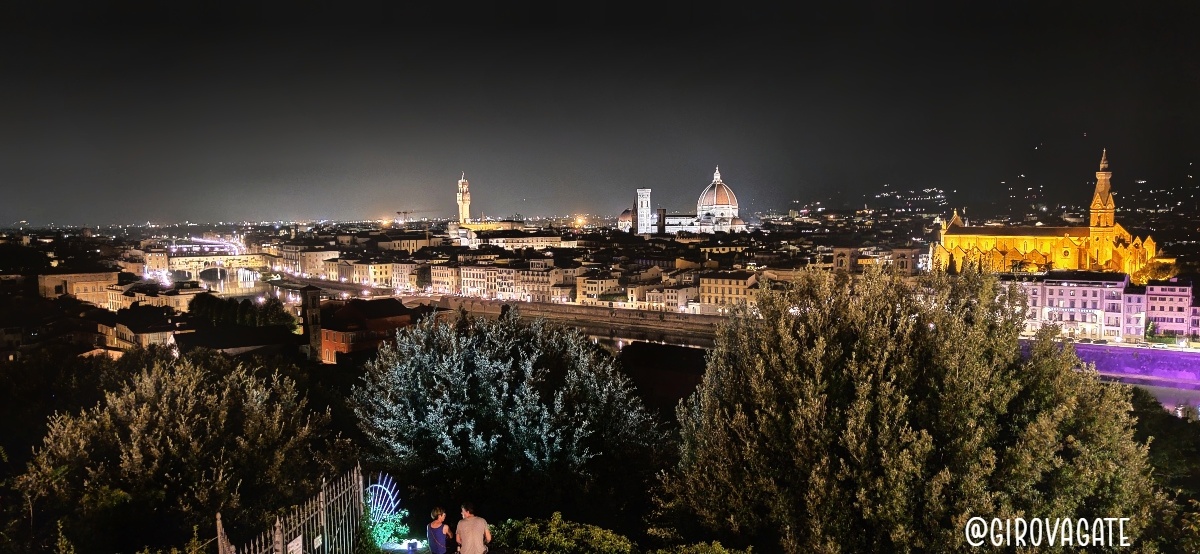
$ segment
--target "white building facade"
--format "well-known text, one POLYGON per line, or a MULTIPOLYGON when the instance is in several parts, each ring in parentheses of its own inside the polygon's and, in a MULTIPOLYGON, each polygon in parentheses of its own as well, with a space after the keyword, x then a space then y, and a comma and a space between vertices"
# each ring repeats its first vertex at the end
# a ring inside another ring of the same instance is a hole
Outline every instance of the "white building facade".
POLYGON ((1144 339, 1144 322, 1140 311, 1143 304, 1137 302, 1137 287, 1130 287, 1128 274, 1067 270, 1030 274, 1001 274, 1001 280, 1018 283, 1026 293, 1027 301, 1025 328, 1026 333, 1035 333, 1044 325, 1052 324, 1060 326, 1062 336, 1078 339, 1103 340, 1117 342, 1139 342, 1144 339))

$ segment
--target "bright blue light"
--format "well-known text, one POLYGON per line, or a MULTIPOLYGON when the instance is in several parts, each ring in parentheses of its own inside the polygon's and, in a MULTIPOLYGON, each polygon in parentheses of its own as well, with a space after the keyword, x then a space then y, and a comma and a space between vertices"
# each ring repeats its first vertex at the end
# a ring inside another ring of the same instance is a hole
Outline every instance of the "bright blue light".
POLYGON ((389 475, 380 473, 376 480, 367 487, 368 509, 370 521, 370 529, 371 535, 377 546, 386 550, 395 549, 403 544, 407 546, 407 542, 404 538, 410 531, 403 521, 408 515, 406 510, 399 509, 400 499, 397 487, 394 481, 389 475))

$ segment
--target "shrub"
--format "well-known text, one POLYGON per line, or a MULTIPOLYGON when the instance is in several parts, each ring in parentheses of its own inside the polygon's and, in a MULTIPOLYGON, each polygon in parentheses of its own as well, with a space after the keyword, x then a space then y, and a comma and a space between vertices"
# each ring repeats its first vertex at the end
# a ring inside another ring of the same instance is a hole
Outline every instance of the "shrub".
POLYGON ((548 521, 536 521, 531 519, 517 520, 510 520, 493 528, 494 543, 498 548, 505 547, 510 554, 631 554, 634 550, 634 545, 630 539, 611 531, 591 525, 564 521, 560 513, 554 512, 548 521))
POLYGON ((700 543, 689 545, 680 545, 669 548, 659 549, 648 552, 648 554, 750 554, 753 549, 741 550, 729 549, 724 547, 718 542, 700 543))

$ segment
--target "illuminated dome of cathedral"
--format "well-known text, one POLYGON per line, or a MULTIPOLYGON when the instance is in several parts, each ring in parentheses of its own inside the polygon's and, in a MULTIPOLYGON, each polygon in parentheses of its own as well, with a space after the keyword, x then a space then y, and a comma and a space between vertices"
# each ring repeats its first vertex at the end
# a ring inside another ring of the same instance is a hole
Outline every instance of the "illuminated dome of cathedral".
POLYGON ((697 216, 701 218, 708 216, 720 218, 734 218, 738 216, 738 202, 731 188, 723 182, 718 167, 714 174, 713 182, 704 189, 697 202, 697 216))
POLYGON ((634 231, 633 226, 634 213, 632 209, 626 209, 619 215, 617 222, 617 227, 619 231, 626 232, 634 231))

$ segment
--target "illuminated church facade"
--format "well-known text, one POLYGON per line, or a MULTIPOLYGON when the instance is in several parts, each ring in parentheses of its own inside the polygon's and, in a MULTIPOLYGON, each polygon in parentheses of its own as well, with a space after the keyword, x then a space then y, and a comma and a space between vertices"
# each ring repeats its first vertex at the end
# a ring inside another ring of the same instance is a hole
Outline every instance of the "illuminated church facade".
POLYGON ((1003 227, 964 225, 956 210, 949 222, 938 229, 938 239, 931 247, 931 257, 935 267, 960 270, 964 262, 978 264, 983 270, 998 272, 1021 271, 1042 271, 1052 269, 1071 269, 1135 273, 1156 257, 1156 245, 1151 237, 1135 237, 1114 220, 1115 205, 1111 189, 1111 176, 1105 151, 1102 156, 1090 210, 1089 226, 1054 227, 1044 226, 1003 227))

